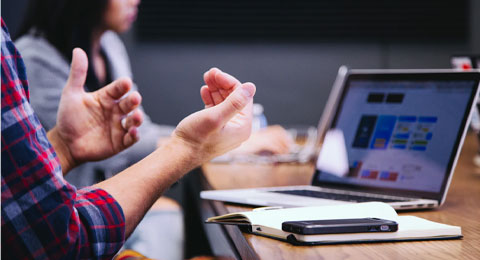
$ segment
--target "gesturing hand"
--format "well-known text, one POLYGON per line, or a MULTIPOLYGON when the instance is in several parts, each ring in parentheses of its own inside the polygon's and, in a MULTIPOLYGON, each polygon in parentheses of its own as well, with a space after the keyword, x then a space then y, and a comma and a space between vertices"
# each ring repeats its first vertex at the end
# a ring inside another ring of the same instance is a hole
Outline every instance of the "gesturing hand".
POLYGON ((143 116, 140 110, 136 109, 141 104, 141 95, 137 92, 133 92, 124 97, 130 90, 132 84, 129 78, 117 80, 95 92, 89 93, 85 92, 84 87, 88 65, 88 60, 85 52, 78 48, 73 51, 71 68, 69 78, 63 91, 59 106, 56 126, 49 132, 49 136, 60 158, 64 173, 79 163, 86 161, 100 160, 111 156, 134 144, 138 139, 137 127, 143 122, 143 116))
POLYGON ((172 136, 185 143, 194 150, 196 157, 196 163, 199 164, 214 157, 222 154, 238 146, 249 137, 251 131, 252 119, 252 109, 253 97, 256 89, 254 84, 250 83, 241 84, 238 80, 214 67, 204 75, 204 79, 207 85, 201 88, 201 96, 205 105, 205 109, 190 115, 180 122, 172 136))

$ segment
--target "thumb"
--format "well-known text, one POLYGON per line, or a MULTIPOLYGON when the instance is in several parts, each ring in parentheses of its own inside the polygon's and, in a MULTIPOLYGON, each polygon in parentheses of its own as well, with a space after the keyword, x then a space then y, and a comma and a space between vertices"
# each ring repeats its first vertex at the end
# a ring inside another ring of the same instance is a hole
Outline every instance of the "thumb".
POLYGON ((242 111, 248 104, 252 102, 256 89, 255 85, 252 83, 245 83, 235 89, 223 102, 211 108, 213 110, 217 113, 217 116, 221 121, 226 122, 228 121, 238 113, 242 111))
POLYGON ((86 54, 83 50, 79 48, 75 48, 73 51, 69 77, 65 87, 65 90, 71 91, 75 91, 82 90, 86 79, 88 67, 88 59, 86 54))

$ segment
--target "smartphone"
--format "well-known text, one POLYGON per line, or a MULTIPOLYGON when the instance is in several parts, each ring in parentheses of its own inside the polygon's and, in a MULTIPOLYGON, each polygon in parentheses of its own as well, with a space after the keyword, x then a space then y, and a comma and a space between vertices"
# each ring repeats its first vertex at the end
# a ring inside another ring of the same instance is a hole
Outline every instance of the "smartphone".
POLYGON ((378 232, 394 232, 398 230, 398 223, 394 221, 376 218, 358 218, 354 219, 341 219, 319 220, 291 221, 282 222, 282 230, 288 232, 305 235, 322 234, 349 233, 378 232))

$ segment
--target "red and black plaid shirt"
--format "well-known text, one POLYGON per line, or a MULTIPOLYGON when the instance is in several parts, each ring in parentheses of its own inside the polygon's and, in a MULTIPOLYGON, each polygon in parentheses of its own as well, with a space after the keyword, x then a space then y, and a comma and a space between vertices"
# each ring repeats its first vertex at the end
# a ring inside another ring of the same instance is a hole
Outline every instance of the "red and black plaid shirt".
POLYGON ((11 40, 6 27, 2 19, 1 52, 1 140, 2 146, 1 157, 1 252, 3 259, 111 259, 124 243, 125 221, 121 207, 109 194, 102 190, 90 188, 78 190, 64 180, 58 158, 34 112, 29 103, 29 95, 25 67, 21 57, 11 40))

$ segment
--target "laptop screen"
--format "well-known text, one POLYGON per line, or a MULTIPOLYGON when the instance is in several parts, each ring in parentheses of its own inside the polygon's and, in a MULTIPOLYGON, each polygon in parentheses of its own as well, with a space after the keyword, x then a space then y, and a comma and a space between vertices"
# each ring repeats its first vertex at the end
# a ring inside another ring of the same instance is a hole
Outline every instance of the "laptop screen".
POLYGON ((346 83, 330 128, 334 130, 327 134, 324 140, 322 151, 317 162, 317 172, 314 183, 338 184, 382 191, 389 190, 396 194, 414 194, 418 196, 436 198, 438 194, 443 192, 448 179, 478 85, 478 79, 453 79, 431 76, 415 77, 407 80, 408 76, 403 75, 398 79, 389 79, 388 74, 373 78, 350 75, 346 83), (336 169, 331 167, 333 161, 327 157, 333 158, 336 169))

